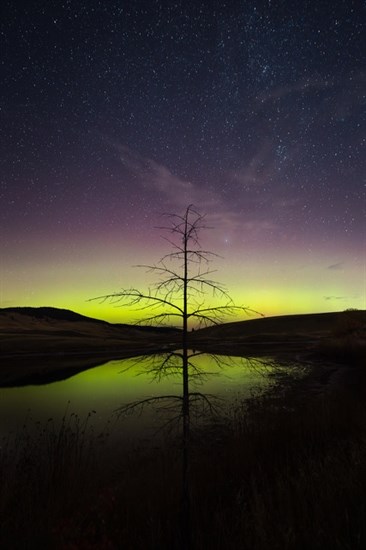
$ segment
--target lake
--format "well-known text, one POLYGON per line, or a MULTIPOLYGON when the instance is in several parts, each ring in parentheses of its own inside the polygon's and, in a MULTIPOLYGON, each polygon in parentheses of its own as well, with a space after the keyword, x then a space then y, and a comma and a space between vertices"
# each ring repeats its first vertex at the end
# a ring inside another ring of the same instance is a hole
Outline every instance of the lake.
MULTIPOLYGON (((94 426, 96 432, 108 432, 115 436, 130 439, 143 438, 149 439, 156 429, 165 422, 168 414, 162 406, 162 415, 152 407, 145 407, 143 412, 135 410, 133 414, 118 418, 114 411, 124 404, 157 396, 181 394, 182 381, 179 372, 170 371, 170 376, 165 371, 159 381, 152 371, 162 364, 163 356, 158 358, 142 357, 108 362, 82 372, 67 379, 47 384, 0 389, 0 431, 2 435, 19 430, 26 423, 29 428, 37 422, 43 423, 52 422, 58 424, 63 416, 78 415, 82 422, 91 414, 88 423, 94 426)), ((190 390, 216 396, 227 406, 256 394, 261 394, 271 388, 285 376, 301 375, 303 367, 276 365, 272 360, 263 358, 250 360, 238 357, 216 356, 216 360, 208 354, 202 354, 193 359, 199 375, 191 377, 190 390)))

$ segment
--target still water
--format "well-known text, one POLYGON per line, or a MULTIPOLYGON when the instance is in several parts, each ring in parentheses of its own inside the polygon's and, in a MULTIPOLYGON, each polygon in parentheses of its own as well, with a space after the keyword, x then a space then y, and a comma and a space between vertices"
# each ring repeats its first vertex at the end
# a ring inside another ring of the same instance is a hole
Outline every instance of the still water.
MULTIPOLYGON (((82 372, 67 379, 37 386, 31 385, 13 388, 0 388, 0 435, 19 430, 25 423, 30 426, 36 422, 47 423, 52 419, 55 424, 59 423, 64 415, 68 417, 72 414, 84 419, 91 413, 89 422, 99 432, 107 431, 122 434, 127 438, 139 436, 146 438, 161 424, 161 417, 152 407, 146 407, 141 415, 138 410, 127 416, 117 417, 115 411, 124 404, 157 396, 181 394, 182 379, 178 372, 166 373, 158 380, 151 371, 157 363, 152 364, 151 358, 143 357, 108 362, 82 372)), ((228 406, 237 400, 262 393, 275 385, 281 377, 295 370, 274 363, 268 359, 246 359, 238 357, 224 357, 216 356, 216 360, 209 355, 204 354, 194 358, 194 364, 201 374, 191 378, 190 390, 217 396, 228 406)))

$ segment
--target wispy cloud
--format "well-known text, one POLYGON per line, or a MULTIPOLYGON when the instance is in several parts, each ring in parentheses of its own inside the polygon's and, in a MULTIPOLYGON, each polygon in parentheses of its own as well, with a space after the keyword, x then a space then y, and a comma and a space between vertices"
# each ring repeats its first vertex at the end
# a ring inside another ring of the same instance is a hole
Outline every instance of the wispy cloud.
MULTIPOLYGON (((214 191, 206 186, 186 180, 173 173, 168 167, 151 158, 143 156, 138 152, 123 144, 109 142, 117 152, 123 166, 145 191, 151 191, 158 194, 166 207, 178 210, 184 208, 189 204, 193 204, 201 211, 206 213, 208 224, 220 232, 229 234, 233 236, 243 236, 247 239, 257 238, 265 232, 275 231, 278 227, 269 219, 259 219, 249 212, 240 215, 232 204, 232 201, 220 195, 218 191, 214 191)), ((254 183, 255 174, 259 174, 259 178, 264 181, 265 177, 265 172, 270 166, 269 156, 270 152, 270 145, 262 148, 253 158, 248 167, 240 174, 228 174, 229 180, 236 177, 243 183, 247 182, 248 187, 254 183)))
POLYGON ((293 210, 301 201, 301 199, 297 197, 296 198, 292 198, 286 199, 282 198, 276 199, 273 202, 273 206, 276 208, 286 210, 284 209, 289 209, 293 210))
POLYGON ((327 89, 332 96, 332 101, 325 101, 321 102, 321 110, 317 118, 318 124, 323 123, 324 119, 330 118, 340 120, 346 120, 357 109, 364 106, 364 90, 366 79, 366 71, 360 71, 354 73, 352 72, 339 78, 332 78, 316 75, 298 81, 290 85, 278 87, 261 94, 257 96, 256 100, 258 109, 262 111, 262 107, 268 104, 275 106, 275 103, 279 100, 293 94, 303 94, 310 95, 315 92, 327 89))
POLYGON ((328 79, 318 76, 313 76, 313 77, 300 80, 290 85, 278 87, 257 96, 258 102, 262 104, 270 101, 274 101, 294 93, 301 93, 315 90, 326 89, 334 86, 334 82, 332 79, 328 79))
POLYGON ((348 297, 344 296, 324 296, 324 299, 327 301, 331 301, 344 300, 348 297))
POLYGON ((118 150, 122 164, 143 184, 163 193, 170 194, 180 191, 187 192, 192 191, 193 185, 189 182, 175 175, 165 166, 152 159, 143 156, 124 145, 118 144, 113 146, 118 150))
POLYGON ((228 235, 235 237, 240 236, 242 241, 244 241, 256 239, 264 234, 274 233, 278 231, 277 225, 268 219, 249 218, 232 211, 228 209, 216 213, 212 211, 207 215, 209 225, 228 235))
POLYGON ((343 270, 344 262, 337 262, 339 263, 332 264, 327 267, 328 270, 343 270))
POLYGON ((232 172, 231 175, 233 180, 239 182, 243 187, 248 188, 255 186, 262 186, 267 183, 274 169, 274 158, 271 143, 266 141, 252 157, 248 163, 238 170, 232 172))
POLYGON ((214 192, 203 188, 175 174, 165 165, 151 158, 144 156, 125 145, 113 143, 113 147, 118 153, 122 164, 145 190, 150 190, 159 193, 164 201, 169 207, 180 208, 187 206, 189 204, 194 204, 199 208, 208 210, 220 204, 220 197, 214 192))

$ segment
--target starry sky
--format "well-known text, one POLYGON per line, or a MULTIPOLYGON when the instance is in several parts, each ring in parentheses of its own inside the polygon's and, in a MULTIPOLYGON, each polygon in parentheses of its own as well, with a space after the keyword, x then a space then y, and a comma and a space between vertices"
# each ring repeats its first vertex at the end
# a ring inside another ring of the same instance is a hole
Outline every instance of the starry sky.
POLYGON ((366 188, 365 184, 366 76, 365 43, 366 3, 359 1, 243 1, 81 0, 3 1, 1 9, 1 69, 0 307, 53 305, 112 321, 130 321, 134 313, 87 299, 134 285, 144 290, 152 277, 133 265, 153 262, 170 249, 156 228, 164 211, 181 213, 191 202, 206 216, 209 227, 202 235, 202 244, 222 256, 215 261, 217 280, 225 284, 236 302, 270 315, 341 310, 352 307, 366 309, 366 188))

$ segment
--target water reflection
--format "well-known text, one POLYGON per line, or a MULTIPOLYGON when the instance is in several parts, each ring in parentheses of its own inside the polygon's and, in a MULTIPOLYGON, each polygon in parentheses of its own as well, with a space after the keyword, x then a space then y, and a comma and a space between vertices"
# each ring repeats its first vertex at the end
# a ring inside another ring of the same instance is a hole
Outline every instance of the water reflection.
MULTIPOLYGON (((57 423, 66 412, 78 414, 82 418, 94 409, 93 422, 98 431, 111 430, 110 422, 113 418, 113 429, 123 433, 125 437, 132 437, 137 434, 147 436, 149 431, 156 428, 160 420, 152 409, 148 409, 141 415, 131 415, 125 420, 116 422, 113 413, 117 408, 126 403, 156 396, 181 394, 181 377, 178 370, 169 371, 169 376, 155 377, 151 371, 151 358, 147 357, 135 358, 108 362, 80 373, 68 379, 40 386, 29 386, 13 388, 4 388, 0 390, 0 429, 2 434, 18 429, 30 416, 33 421, 45 422, 51 417, 57 423)), ((194 359, 195 364, 200 372, 207 375, 191 378, 191 390, 216 395, 222 398, 228 403, 237 398, 245 398, 257 391, 262 392, 275 383, 277 374, 283 374, 288 369, 274 364, 269 359, 249 360, 237 357, 222 357, 203 354, 194 359)), ((159 360, 164 360, 164 355, 159 360)))

